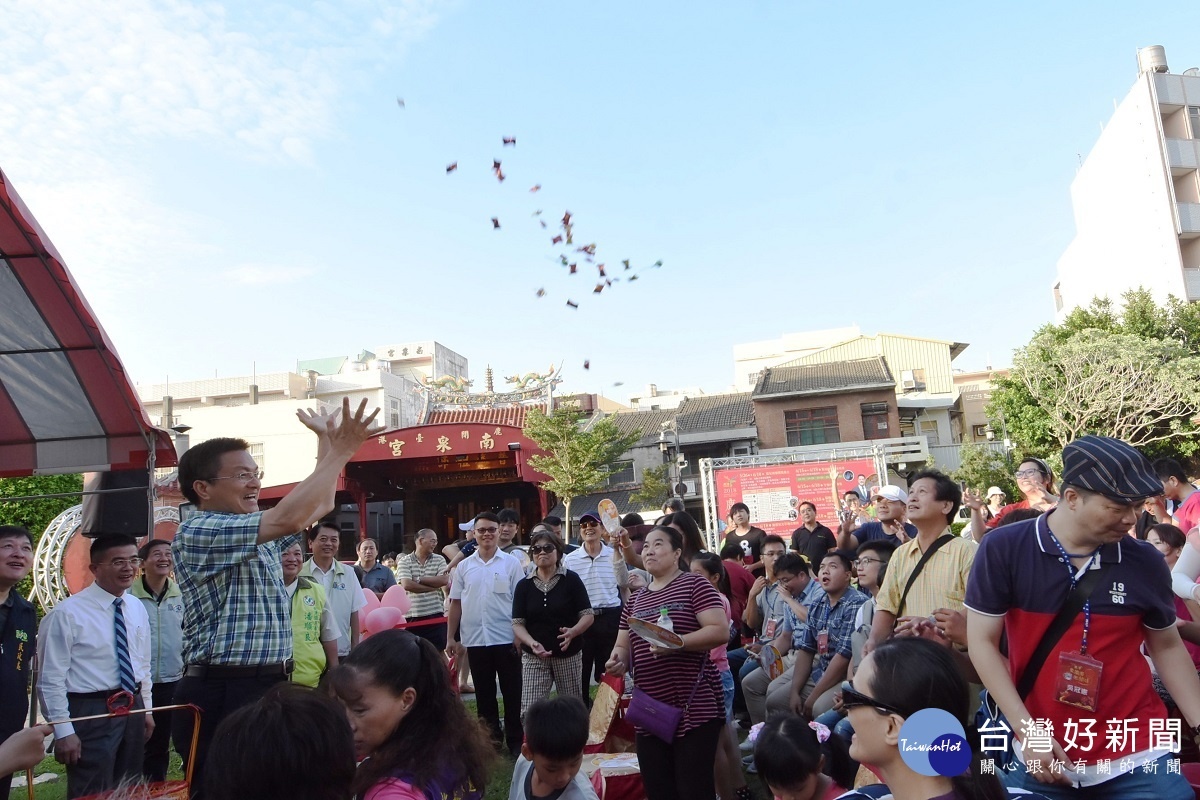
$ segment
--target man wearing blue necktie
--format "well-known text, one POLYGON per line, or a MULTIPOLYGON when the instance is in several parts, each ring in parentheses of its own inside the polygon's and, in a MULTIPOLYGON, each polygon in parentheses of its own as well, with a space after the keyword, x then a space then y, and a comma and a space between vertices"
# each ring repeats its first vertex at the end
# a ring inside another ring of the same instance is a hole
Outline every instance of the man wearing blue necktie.
POLYGON ((132 715, 70 723, 65 719, 104 714, 116 707, 145 708, 151 706, 150 639, 149 620, 143 604, 127 593, 140 567, 135 540, 127 535, 107 534, 95 538, 90 549, 90 567, 95 582, 58 604, 43 620, 38 637, 39 676, 38 691, 46 721, 55 722, 54 756, 67 767, 67 798, 74 798, 107 791, 127 779, 140 780, 145 739, 153 732, 153 715, 132 715))

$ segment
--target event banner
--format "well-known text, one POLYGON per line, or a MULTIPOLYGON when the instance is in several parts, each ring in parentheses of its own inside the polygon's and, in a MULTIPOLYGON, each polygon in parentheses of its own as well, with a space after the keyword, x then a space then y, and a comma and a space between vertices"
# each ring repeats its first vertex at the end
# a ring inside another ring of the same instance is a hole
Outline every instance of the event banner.
POLYGON ((846 460, 718 469, 713 472, 718 513, 725 516, 733 503, 742 502, 749 506, 751 523, 770 534, 789 535, 798 525, 798 505, 805 500, 811 502, 817 507, 817 519, 832 529, 837 527, 837 515, 844 493, 855 489, 865 498, 872 487, 880 485, 873 460, 869 459, 846 460))

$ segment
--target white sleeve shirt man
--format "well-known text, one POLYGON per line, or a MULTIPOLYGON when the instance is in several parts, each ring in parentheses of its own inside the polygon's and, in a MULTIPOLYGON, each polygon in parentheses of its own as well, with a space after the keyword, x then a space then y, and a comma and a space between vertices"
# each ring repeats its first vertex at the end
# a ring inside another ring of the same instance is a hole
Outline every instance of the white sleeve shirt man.
POLYGON ((616 570, 613 560, 613 548, 607 545, 602 545, 600 553, 593 559, 582 546, 563 557, 563 567, 579 575, 586 587, 592 609, 605 609, 620 608, 621 601, 616 570))
MULTIPOLYGON (((47 614, 39 627, 38 642, 39 677, 38 690, 43 712, 47 720, 62 720, 70 717, 67 693, 119 692, 120 684, 116 652, 114 596, 94 584, 65 599, 47 614)), ((134 681, 139 684, 144 707, 152 708, 151 651, 150 623, 143 604, 127 592, 121 598, 134 681)), ((73 724, 55 725, 55 737, 62 738, 74 734, 73 724)))
POLYGON ((477 551, 458 564, 450 592, 450 599, 461 601, 460 640, 465 647, 481 647, 511 644, 514 640, 512 625, 512 613, 513 597, 517 586, 524 577, 524 573, 516 557, 498 550, 490 560, 484 562, 477 551))
POLYGON ((339 630, 338 645, 338 658, 347 656, 351 648, 351 633, 350 622, 352 613, 356 612, 365 607, 366 601, 354 571, 336 558, 328 571, 322 570, 311 557, 302 567, 300 574, 313 578, 325 588, 328 607, 339 630))

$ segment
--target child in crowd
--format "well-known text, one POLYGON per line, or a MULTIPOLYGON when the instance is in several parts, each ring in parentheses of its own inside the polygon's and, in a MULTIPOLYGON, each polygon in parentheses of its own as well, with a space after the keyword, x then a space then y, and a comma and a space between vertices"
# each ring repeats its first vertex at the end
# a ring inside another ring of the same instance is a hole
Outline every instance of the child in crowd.
POLYGON ((331 686, 347 711, 358 757, 363 759, 354 782, 355 795, 365 800, 425 800, 430 797, 448 800, 482 800, 494 754, 489 734, 451 690, 448 668, 433 644, 406 631, 391 630, 376 633, 353 650, 332 674, 331 686))
POLYGON ((229 714, 216 730, 209 752, 209 762, 214 768, 205 771, 203 788, 205 800, 241 800, 245 798, 288 798, 292 800, 347 800, 351 797, 355 771, 354 743, 346 713, 336 701, 322 693, 290 683, 274 685, 261 699, 229 714))
POLYGON ((760 779, 767 785, 775 800, 834 800, 852 787, 858 766, 850 759, 845 742, 839 737, 832 736, 828 728, 816 722, 808 722, 795 714, 777 713, 753 732, 755 761, 760 779))
POLYGON ((514 768, 508 800, 597 800, 596 793, 580 769, 589 730, 589 713, 579 697, 562 696, 537 701, 526 711, 524 723, 525 740, 514 768))
MULTIPOLYGON (((715 765, 715 779, 719 796, 724 800, 747 800, 752 796, 744 778, 739 756, 736 733, 733 723, 734 681, 730 668, 727 650, 728 642, 710 650, 710 659, 718 668, 723 689, 726 727, 718 743, 715 765)), ((723 560, 714 553, 702 553, 692 558, 690 566, 692 572, 701 575, 717 589, 729 623, 733 621, 729 581, 723 560)))

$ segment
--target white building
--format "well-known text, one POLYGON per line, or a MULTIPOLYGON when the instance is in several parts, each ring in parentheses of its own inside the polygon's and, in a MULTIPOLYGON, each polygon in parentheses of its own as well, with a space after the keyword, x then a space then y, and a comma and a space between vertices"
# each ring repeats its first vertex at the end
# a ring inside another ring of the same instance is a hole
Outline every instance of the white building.
POLYGON ((389 430, 420 424, 425 411, 423 394, 417 389, 423 378, 467 378, 467 359, 436 342, 427 341, 381 347, 378 355, 367 350, 354 357, 344 356, 299 361, 296 371, 136 386, 139 396, 150 418, 165 428, 184 428, 191 444, 218 437, 242 438, 251 444, 251 453, 266 474, 265 486, 295 483, 311 473, 316 453, 314 436, 296 420, 297 409, 341 405, 341 397, 350 397, 352 408, 365 398, 369 408, 381 408, 379 419, 389 430))
POLYGON ((1183 300, 1200 300, 1200 186, 1196 175, 1200 164, 1200 72, 1192 68, 1181 74, 1169 74, 1163 47, 1144 47, 1138 54, 1139 73, 1133 87, 1117 107, 1072 183, 1071 192, 1077 234, 1058 262, 1058 278, 1052 289, 1059 322, 1075 307, 1087 306, 1095 296, 1106 296, 1117 302, 1125 291, 1144 285, 1160 303, 1170 294, 1183 300))
POLYGON ((706 394, 699 387, 665 390, 660 389, 656 384, 648 384, 643 394, 631 397, 628 405, 634 410, 661 410, 677 408, 690 397, 698 397, 706 394))

